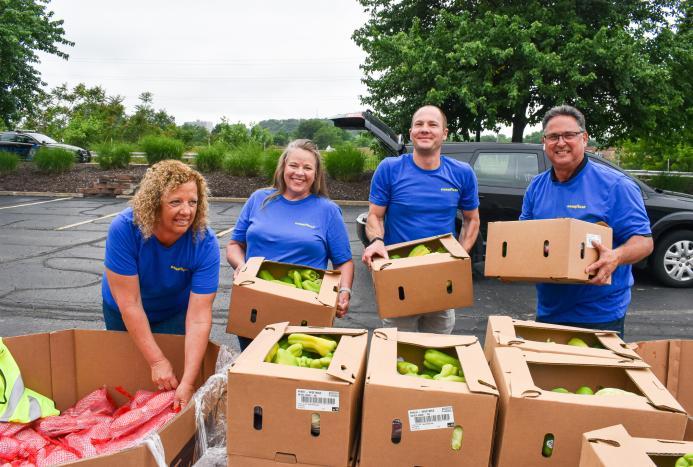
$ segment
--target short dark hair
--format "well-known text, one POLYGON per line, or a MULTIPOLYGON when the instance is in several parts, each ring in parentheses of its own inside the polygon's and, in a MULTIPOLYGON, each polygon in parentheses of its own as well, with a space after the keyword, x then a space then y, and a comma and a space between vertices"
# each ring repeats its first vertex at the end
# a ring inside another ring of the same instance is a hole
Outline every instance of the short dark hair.
POLYGON ((427 104, 420 107, 416 110, 412 116, 412 119, 410 125, 413 126, 414 116, 422 109, 426 107, 431 107, 437 109, 440 114, 442 118, 443 128, 447 128, 447 118, 445 114, 441 108, 435 105, 429 104, 427 104))
POLYGON ((558 116, 566 116, 573 117, 579 125, 581 131, 586 131, 586 124, 584 115, 576 108, 572 106, 568 105, 562 105, 551 108, 545 115, 542 122, 542 129, 544 130, 548 124, 551 119, 558 116))

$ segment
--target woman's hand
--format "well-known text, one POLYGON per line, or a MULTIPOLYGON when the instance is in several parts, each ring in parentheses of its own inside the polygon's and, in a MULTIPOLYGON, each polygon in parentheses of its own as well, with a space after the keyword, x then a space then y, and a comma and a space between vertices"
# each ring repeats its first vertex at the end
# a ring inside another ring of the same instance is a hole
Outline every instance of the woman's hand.
POLYGON ((243 268, 245 266, 245 262, 241 262, 234 268, 233 275, 233 279, 235 280, 240 272, 243 268))
POLYGON ((190 384, 182 382, 176 389, 174 397, 173 408, 175 410, 184 409, 190 401, 194 392, 194 387, 190 384))
POLYGON ((173 369, 168 359, 164 358, 163 360, 160 360, 151 365, 151 374, 152 380, 157 386, 159 390, 170 390, 178 388, 178 382, 174 373, 173 374, 173 369))
POLYGON ((350 302, 350 295, 347 291, 343 291, 338 294, 338 298, 336 314, 337 317, 340 318, 344 317, 347 313, 349 308, 350 302))

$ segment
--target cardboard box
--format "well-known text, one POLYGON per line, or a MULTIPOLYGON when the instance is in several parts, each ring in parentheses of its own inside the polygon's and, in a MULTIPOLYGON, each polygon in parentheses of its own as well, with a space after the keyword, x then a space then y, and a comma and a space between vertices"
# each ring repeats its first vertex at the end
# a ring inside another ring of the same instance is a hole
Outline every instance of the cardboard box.
POLYGON ((356 441, 366 363, 367 329, 292 327, 285 322, 268 325, 234 363, 228 372, 227 413, 227 452, 229 456, 251 457, 274 461, 313 465, 346 466, 353 462, 353 452, 356 441), (266 356, 274 345, 287 333, 328 334, 340 340, 328 370, 303 368, 264 362, 266 356), (313 416, 320 416, 320 434, 313 434, 311 424, 313 416))
POLYGON ((680 440, 683 436, 687 419, 685 411, 649 369, 645 362, 636 360, 622 362, 616 359, 524 351, 513 347, 496 347, 491 368, 500 392, 500 405, 496 436, 495 459, 498 467, 524 465, 578 466, 582 433, 621 423, 635 436, 680 440), (640 396, 603 396, 556 393, 550 390, 559 386, 574 392, 580 386, 618 388, 635 393, 640 396), (553 435, 553 448, 550 457, 544 457, 544 444, 553 435))
POLYGON ((689 414, 688 428, 684 437, 685 440, 693 441, 693 402, 693 340, 660 340, 656 341, 645 341, 636 343, 636 352, 651 366, 652 370, 658 378, 689 414))
POLYGON ((579 467, 641 467, 674 466, 676 459, 687 453, 693 452, 693 442, 632 437, 622 425, 616 425, 583 434, 579 467))
MULTIPOLYGON (((127 333, 95 330, 66 330, 54 332, 3 338, 20 368, 25 386, 53 399, 58 410, 64 410, 74 405, 80 398, 105 385, 118 405, 125 403, 125 397, 111 389, 120 385, 133 395, 137 389, 157 390, 152 382, 150 369, 127 333)), ((191 403, 159 431, 168 465, 191 466, 198 460, 195 403, 191 403)), ((117 453, 84 459, 78 462, 80 466, 96 467, 117 465, 128 466, 132 465, 158 467, 148 447, 141 445, 117 453)), ((156 334, 155 340, 171 363, 176 374, 181 376, 184 364, 184 336, 156 334)), ((195 387, 200 387, 206 379, 214 373, 216 360, 219 349, 217 345, 209 343, 195 387)))
POLYGON ((455 308, 473 306, 471 259, 453 235, 447 234, 387 246, 388 255, 400 254, 403 258, 395 259, 373 258, 371 268, 377 308, 380 318, 391 318, 445 310, 455 308), (407 257, 412 247, 419 244, 424 244, 433 252, 442 247, 447 253, 434 253, 423 256, 407 257))
POLYGON ((488 222, 485 264, 485 276, 496 277, 511 281, 524 281, 570 283, 585 283, 589 278, 584 269, 598 259, 598 250, 590 244, 594 240, 598 241, 608 248, 612 248, 612 230, 608 227, 570 218, 499 222, 488 222))
POLYGON ((233 282, 227 328, 227 333, 232 333, 244 337, 253 338, 268 324, 287 321, 292 325, 313 326, 332 326, 335 318, 338 293, 342 272, 335 270, 324 270, 287 263, 266 261, 261 257, 251 257, 233 282), (277 278, 284 276, 289 269, 312 269, 319 272, 323 277, 322 285, 319 293, 294 288, 264 280, 256 277, 261 267, 277 278))
POLYGON ((508 316, 489 316, 484 344, 484 351, 488 362, 492 361, 493 351, 497 346, 510 346, 532 351, 590 356, 621 359, 641 360, 640 356, 613 331, 605 330, 598 330, 513 319, 508 316), (567 344, 572 337, 578 337, 591 347, 585 348, 567 344))
POLYGON ((422 333, 398 332, 396 328, 382 328, 374 331, 370 349, 364 397, 360 467, 383 466, 477 466, 488 465, 490 460, 498 395, 493 378, 477 338, 473 336, 445 335, 422 333), (422 368, 424 353, 427 348, 436 348, 459 359, 467 382, 438 381, 402 375, 397 372, 396 365, 398 356, 422 368), (455 425, 463 428, 463 442, 460 450, 451 450, 451 437, 455 425), (396 435, 401 428, 401 436, 396 435))

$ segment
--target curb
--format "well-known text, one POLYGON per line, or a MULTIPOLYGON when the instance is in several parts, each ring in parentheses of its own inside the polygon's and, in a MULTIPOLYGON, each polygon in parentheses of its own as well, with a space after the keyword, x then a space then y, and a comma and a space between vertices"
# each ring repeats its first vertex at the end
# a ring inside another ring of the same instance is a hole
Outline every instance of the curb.
MULTIPOLYGON (((84 198, 83 193, 70 193, 48 192, 32 192, 10 191, 0 191, 0 196, 25 196, 48 197, 67 197, 84 198)), ((341 206, 347 206, 368 207, 369 203, 368 201, 353 200, 331 200, 341 206)), ((248 198, 224 197, 209 197, 208 199, 211 201, 230 202, 245 203, 248 198)), ((114 198, 121 199, 131 199, 133 195, 118 195, 114 198)), ((97 199, 100 197, 95 197, 93 198, 97 199)))

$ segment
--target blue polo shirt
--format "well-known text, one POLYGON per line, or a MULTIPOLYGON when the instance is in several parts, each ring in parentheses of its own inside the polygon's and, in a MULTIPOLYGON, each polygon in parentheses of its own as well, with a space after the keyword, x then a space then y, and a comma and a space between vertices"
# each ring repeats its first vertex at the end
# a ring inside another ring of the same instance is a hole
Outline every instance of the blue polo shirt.
MULTIPOLYGON (((143 307, 150 322, 158 322, 187 309, 190 293, 203 294, 213 293, 217 291, 219 280, 220 252, 218 241, 212 229, 207 228, 204 237, 194 240, 190 229, 172 245, 167 247, 160 243, 154 235, 145 241, 138 226, 134 223, 132 208, 127 208, 116 216, 109 228, 106 244, 104 265, 110 270, 118 274, 129 276, 138 276, 143 307)), ((112 309, 119 309, 111 293, 107 278, 104 273, 102 285, 102 294, 104 302, 112 309)))
POLYGON ((302 200, 290 201, 280 195, 263 205, 264 200, 276 189, 262 189, 254 192, 243 207, 230 239, 246 245, 246 258, 261 256, 272 261, 293 263, 326 270, 329 259, 333 266, 338 266, 353 258, 348 235, 341 210, 335 203, 326 198, 312 194, 302 200))
MULTIPOLYGON (((591 162, 586 157, 582 167, 569 181, 561 183, 552 176, 553 172, 549 170, 535 177, 530 184, 524 197, 521 220, 563 218, 573 218, 594 223, 602 220, 613 229, 613 248, 617 248, 634 235, 651 235, 650 224, 639 187, 625 175, 605 165, 591 162)), ((537 317, 548 322, 575 323, 604 323, 622 318, 625 314, 631 298, 630 289, 634 283, 631 265, 621 265, 612 273, 612 284, 603 286, 541 283, 537 285, 537 317)))
POLYGON ((378 206, 386 207, 384 241, 386 245, 455 232, 455 221, 457 210, 471 211, 479 206, 477 178, 469 164, 444 156, 440 157, 440 166, 433 170, 425 170, 417 166, 414 162, 412 154, 405 154, 401 156, 385 158, 378 166, 372 178, 369 201, 378 206))

